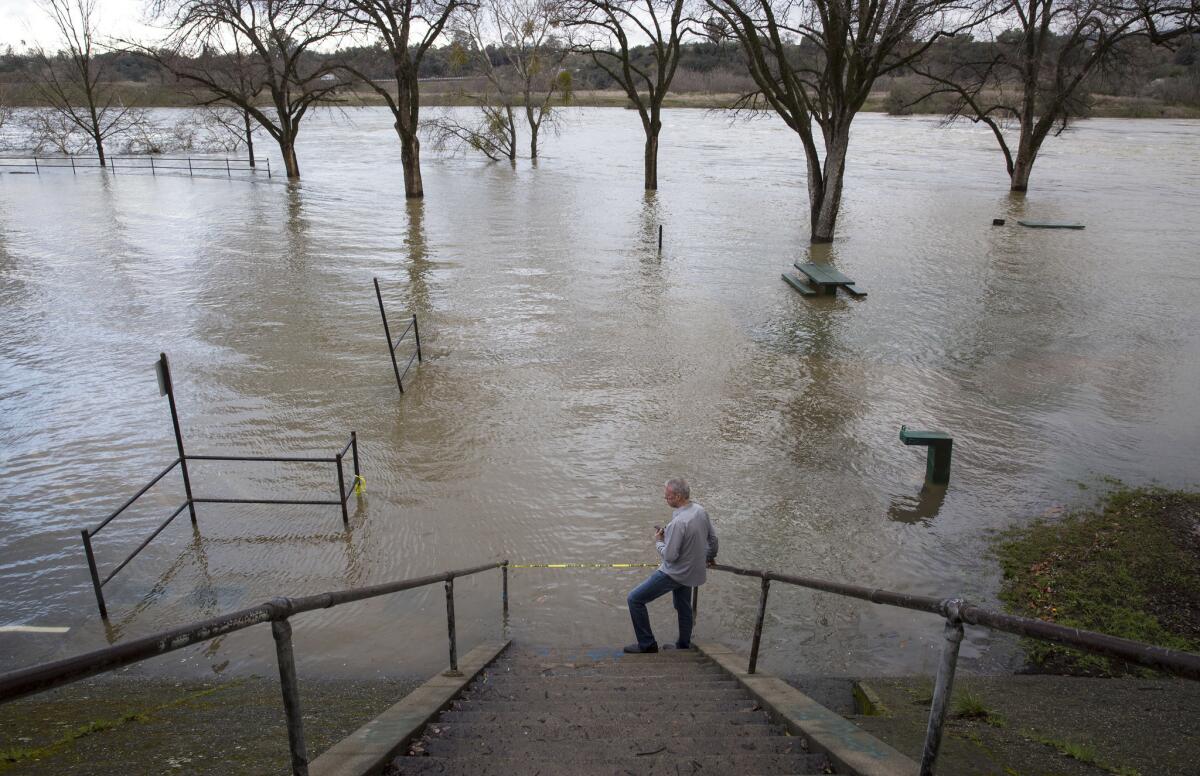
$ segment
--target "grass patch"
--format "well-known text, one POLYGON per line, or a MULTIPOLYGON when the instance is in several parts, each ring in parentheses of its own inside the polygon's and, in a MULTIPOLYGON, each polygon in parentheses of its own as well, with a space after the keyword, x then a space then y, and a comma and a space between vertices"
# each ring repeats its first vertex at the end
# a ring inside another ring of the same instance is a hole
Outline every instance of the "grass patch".
POLYGON ((990 716, 991 712, 984 703, 981 696, 970 691, 963 690, 955 699, 953 707, 953 712, 956 717, 965 718, 985 719, 990 716))
MULTIPOLYGON (((1200 651, 1200 494, 1175 491, 1121 488, 1110 494, 1092 510, 1073 512, 1057 522, 1040 522, 1006 532, 999 537, 995 551, 1005 574, 1000 596, 1007 612, 1186 651, 1200 651)), ((1027 655, 1034 666, 1046 672, 1096 676, 1120 675, 1140 671, 1125 664, 1045 642, 1025 640, 1027 655)))
POLYGON ((1024 731, 1024 735, 1031 740, 1054 749, 1064 756, 1095 767, 1108 772, 1117 776, 1142 776, 1137 769, 1126 766, 1117 766, 1103 760, 1097 752, 1089 745, 1081 743, 1045 737, 1033 731, 1024 731))

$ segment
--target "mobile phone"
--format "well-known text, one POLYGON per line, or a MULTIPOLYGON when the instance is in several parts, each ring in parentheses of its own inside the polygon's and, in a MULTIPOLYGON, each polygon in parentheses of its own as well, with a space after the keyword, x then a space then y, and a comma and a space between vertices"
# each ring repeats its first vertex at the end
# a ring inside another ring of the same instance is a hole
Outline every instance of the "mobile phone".
POLYGON ((656 532, 661 531, 664 529, 660 526, 655 524, 654 528, 656 532))

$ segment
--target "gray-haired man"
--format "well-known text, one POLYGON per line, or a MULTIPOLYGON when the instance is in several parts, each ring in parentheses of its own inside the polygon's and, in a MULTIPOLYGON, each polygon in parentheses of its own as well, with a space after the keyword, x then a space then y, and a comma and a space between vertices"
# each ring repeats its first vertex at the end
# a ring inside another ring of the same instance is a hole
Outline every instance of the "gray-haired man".
POLYGON ((656 548, 662 560, 661 565, 649 578, 630 593, 627 600, 637 641, 623 648, 626 653, 651 653, 659 650, 651 628, 646 604, 670 592, 678 615, 679 633, 675 646, 681 649, 690 648, 693 617, 689 590, 704 583, 706 579, 706 564, 714 561, 718 551, 718 539, 705 509, 700 505, 690 501, 690 488, 683 478, 673 478, 664 485, 664 499, 673 509, 672 519, 665 528, 655 527, 656 548))

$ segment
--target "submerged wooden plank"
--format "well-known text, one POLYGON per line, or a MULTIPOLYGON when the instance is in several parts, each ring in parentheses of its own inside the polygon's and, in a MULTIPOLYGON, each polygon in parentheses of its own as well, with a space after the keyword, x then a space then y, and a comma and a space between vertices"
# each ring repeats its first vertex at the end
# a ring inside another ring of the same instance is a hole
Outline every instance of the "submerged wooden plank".
POLYGON ((815 296, 817 292, 802 280, 794 276, 787 273, 783 273, 782 278, 797 291, 803 295, 808 296, 815 296))
POLYGON ((1084 224, 1067 223, 1045 222, 1018 220, 1018 224, 1028 228, 1051 229, 1070 229, 1081 230, 1085 228, 1084 224))

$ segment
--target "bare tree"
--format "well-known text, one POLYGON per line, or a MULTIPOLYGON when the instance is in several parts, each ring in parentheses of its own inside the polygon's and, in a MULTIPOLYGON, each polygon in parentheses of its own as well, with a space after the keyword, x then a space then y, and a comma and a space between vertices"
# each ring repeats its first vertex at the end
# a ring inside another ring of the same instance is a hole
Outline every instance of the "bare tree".
POLYGON ((312 106, 332 101, 337 82, 335 62, 313 54, 312 49, 343 34, 342 17, 331 9, 327 0, 161 0, 155 15, 173 30, 163 48, 137 47, 156 60, 180 80, 195 87, 198 104, 233 106, 252 118, 278 143, 288 177, 296 180, 301 176, 295 146, 301 121, 312 106), (260 107, 260 96, 268 97, 271 108, 260 107))
POLYGON ((124 106, 109 82, 105 80, 105 69, 96 56, 98 52, 96 0, 39 0, 39 5, 51 20, 58 34, 58 49, 52 53, 39 44, 31 49, 29 77, 35 93, 54 115, 33 121, 47 132, 46 137, 65 139, 60 143, 53 143, 65 152, 74 145, 64 140, 77 130, 87 135, 103 166, 105 162, 105 141, 125 131, 144 119, 144 112, 124 106))
POLYGON ((580 29, 585 37, 577 45, 623 89, 638 112, 645 134, 644 165, 645 189, 658 189, 658 152, 662 105, 679 63, 682 40, 686 33, 685 0, 563 0, 561 18, 566 25, 580 29), (635 56, 633 49, 643 42, 649 44, 649 59, 635 56))
POLYGON ((948 61, 925 64, 914 69, 937 86, 929 93, 948 92, 956 96, 949 117, 962 118, 989 126, 1003 154, 1012 192, 1027 192, 1032 168, 1046 138, 1063 132, 1074 118, 1087 113, 1087 96, 1082 88, 1089 76, 1118 63, 1123 44, 1140 39, 1162 44, 1192 34, 1197 28, 1197 0, 994 0, 993 40, 952 47, 948 61), (1004 130, 1017 127, 1017 145, 1014 153, 1004 130))
POLYGON ((453 13, 462 6, 472 4, 461 0, 336 0, 343 15, 358 30, 377 35, 393 66, 392 78, 396 93, 394 97, 385 84, 378 83, 367 73, 347 64, 345 69, 383 98, 395 118, 394 125, 400 140, 406 198, 420 198, 424 196, 420 165, 420 100, 418 76, 421 63, 428 50, 441 35, 453 13))
POLYGON ((911 64, 939 37, 950 35, 975 23, 963 0, 705 0, 716 15, 708 24, 709 30, 727 30, 741 45, 757 90, 741 98, 739 108, 775 111, 800 138, 805 153, 810 214, 810 237, 813 242, 832 242, 841 203, 851 124, 867 98, 876 79, 911 64))
POLYGON ((530 132, 530 159, 537 159, 541 128, 554 124, 554 98, 569 101, 571 94, 570 75, 561 68, 570 51, 566 39, 555 34, 561 31, 556 8, 549 0, 484 0, 478 5, 465 8, 452 25, 456 50, 454 58, 473 65, 487 80, 488 88, 478 101, 485 120, 479 124, 486 136, 501 140, 507 159, 516 160, 516 118, 517 104, 523 109, 530 132), (508 133, 506 138, 495 137, 500 130, 508 133))
POLYGON ((566 30, 557 17, 557 0, 489 0, 488 7, 503 45, 501 51, 519 86, 521 99, 530 133, 530 159, 538 159, 539 135, 543 126, 554 122, 554 102, 557 97, 565 102, 571 100, 571 74, 562 67, 571 50, 571 41, 564 34, 566 30))

